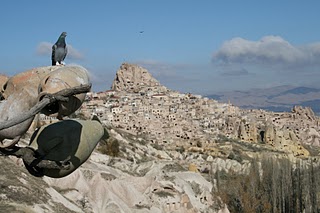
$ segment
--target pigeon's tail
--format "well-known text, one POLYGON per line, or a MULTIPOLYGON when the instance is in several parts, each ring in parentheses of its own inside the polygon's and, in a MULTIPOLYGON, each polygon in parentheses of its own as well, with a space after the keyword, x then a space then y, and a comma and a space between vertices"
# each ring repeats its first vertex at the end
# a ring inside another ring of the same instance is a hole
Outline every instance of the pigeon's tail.
POLYGON ((55 66, 56 65, 56 61, 54 60, 52 60, 52 66, 55 66))

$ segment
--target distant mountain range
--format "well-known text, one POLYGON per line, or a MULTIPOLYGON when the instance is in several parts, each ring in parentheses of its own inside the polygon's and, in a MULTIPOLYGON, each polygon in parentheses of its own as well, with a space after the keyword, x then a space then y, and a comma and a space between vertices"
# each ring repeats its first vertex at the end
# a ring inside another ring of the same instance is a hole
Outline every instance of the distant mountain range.
POLYGON ((242 108, 249 109, 262 109, 270 111, 278 112, 285 111, 290 111, 294 105, 298 105, 306 107, 311 107, 315 113, 320 114, 320 89, 317 88, 305 87, 283 86, 279 86, 266 89, 254 89, 246 91, 218 92, 220 93, 208 95, 206 97, 217 100, 221 102, 229 102, 233 104, 242 108))

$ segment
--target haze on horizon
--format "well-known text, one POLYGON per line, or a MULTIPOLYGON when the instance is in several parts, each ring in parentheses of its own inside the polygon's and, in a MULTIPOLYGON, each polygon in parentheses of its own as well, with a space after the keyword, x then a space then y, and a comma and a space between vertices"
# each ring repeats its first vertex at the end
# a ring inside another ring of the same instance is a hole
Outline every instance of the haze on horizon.
POLYGON ((181 1, 149 1, 145 0, 133 1, 126 0, 112 1, 68 1, 56 0, 53 6, 50 2, 37 0, 32 2, 13 0, 3 2, 0 11, 2 31, 0 38, 2 47, 0 72, 10 76, 34 67, 50 65, 51 47, 63 30, 68 33, 66 40, 69 47, 69 52, 65 61, 67 65, 76 63, 90 70, 94 91, 101 91, 109 89, 119 66, 124 62, 137 64, 149 70, 156 79, 169 88, 183 92, 190 92, 200 94, 208 94, 220 91, 243 90, 254 88, 266 88, 284 85, 319 87, 318 82, 320 75, 320 31, 318 26, 320 1, 269 1, 259 2, 251 0, 245 1, 181 1))

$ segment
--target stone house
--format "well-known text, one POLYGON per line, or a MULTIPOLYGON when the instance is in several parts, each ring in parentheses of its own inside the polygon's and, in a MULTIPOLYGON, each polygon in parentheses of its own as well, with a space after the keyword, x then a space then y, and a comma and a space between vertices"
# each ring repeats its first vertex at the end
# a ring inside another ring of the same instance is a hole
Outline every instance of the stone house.
POLYGON ((113 114, 118 114, 122 112, 122 108, 120 107, 113 107, 112 106, 111 111, 113 114))

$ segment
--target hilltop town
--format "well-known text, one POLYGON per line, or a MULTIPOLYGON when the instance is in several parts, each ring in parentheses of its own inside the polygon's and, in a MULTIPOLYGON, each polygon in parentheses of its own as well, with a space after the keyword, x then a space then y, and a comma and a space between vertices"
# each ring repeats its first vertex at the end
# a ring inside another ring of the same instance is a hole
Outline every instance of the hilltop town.
POLYGON ((107 125, 141 138, 143 138, 155 146, 165 147, 166 150, 186 150, 201 153, 205 153, 211 156, 229 156, 229 152, 223 152, 216 145, 222 141, 237 141, 250 144, 258 149, 262 147, 276 153, 283 153, 297 157, 308 157, 314 152, 306 147, 320 147, 320 134, 319 119, 309 107, 294 106, 291 112, 276 113, 259 109, 251 110, 245 110, 228 103, 221 103, 215 100, 193 94, 184 94, 171 90, 160 84, 146 69, 134 64, 123 63, 120 67, 112 84, 111 89, 103 92, 88 94, 87 99, 78 113, 85 116, 96 115, 107 125))
MULTIPOLYGON (((3 168, 0 198, 0 209, 7 211, 36 212, 168 212, 194 213, 203 212, 213 213, 244 212, 257 212, 257 206, 267 212, 279 212, 286 205, 286 209, 309 212, 319 206, 319 164, 320 134, 319 119, 310 108, 294 106, 291 112, 276 113, 259 109, 250 110, 242 109, 231 104, 193 94, 183 94, 177 91, 173 91, 160 84, 147 70, 137 65, 124 63, 118 69, 110 90, 96 93, 92 92, 87 94, 85 101, 72 117, 77 117, 84 120, 98 117, 105 127, 108 137, 101 140, 86 162, 71 174, 63 178, 35 177, 28 173, 21 160, 13 156, 0 158, 3 168), (290 205, 285 203, 288 200, 292 201, 290 205), (303 205, 297 206, 300 201, 303 205)), ((54 118, 41 115, 35 120, 34 126, 55 122, 54 118)), ((29 144, 31 133, 27 133, 20 141, 20 145, 29 144)))

